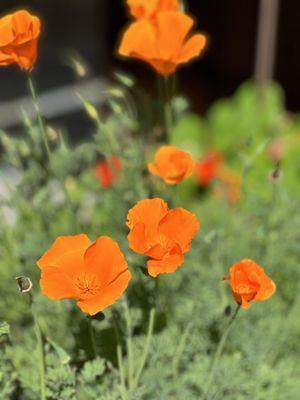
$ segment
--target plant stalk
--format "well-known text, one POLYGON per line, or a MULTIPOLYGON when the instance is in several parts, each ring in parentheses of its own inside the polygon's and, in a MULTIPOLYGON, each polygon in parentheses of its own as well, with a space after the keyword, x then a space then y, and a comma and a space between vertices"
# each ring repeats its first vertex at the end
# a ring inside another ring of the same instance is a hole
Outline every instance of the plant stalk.
POLYGON ((223 333, 223 334, 218 344, 216 352, 213 359, 208 377, 206 381, 206 384, 204 392, 205 394, 205 399, 208 400, 208 396, 212 381, 214 377, 217 364, 218 364, 224 348, 231 327, 236 318, 241 306, 238 304, 236 309, 229 321, 227 327, 223 333))

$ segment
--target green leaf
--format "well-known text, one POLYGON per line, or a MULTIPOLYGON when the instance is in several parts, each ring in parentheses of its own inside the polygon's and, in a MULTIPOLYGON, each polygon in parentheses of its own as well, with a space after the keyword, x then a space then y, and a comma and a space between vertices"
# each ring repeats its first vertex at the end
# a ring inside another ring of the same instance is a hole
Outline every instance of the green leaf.
POLYGON ((62 348, 56 343, 55 342, 48 338, 47 339, 47 340, 56 352, 62 364, 67 364, 70 362, 71 358, 69 354, 62 348))

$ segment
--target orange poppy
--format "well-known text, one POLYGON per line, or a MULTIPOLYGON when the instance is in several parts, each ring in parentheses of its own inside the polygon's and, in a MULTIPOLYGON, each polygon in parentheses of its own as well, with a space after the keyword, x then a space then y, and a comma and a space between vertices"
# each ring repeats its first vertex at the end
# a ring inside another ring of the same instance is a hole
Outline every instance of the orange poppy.
POLYGON ((174 272, 184 261, 184 253, 189 251, 191 242, 200 226, 196 216, 183 208, 177 208, 170 211, 166 202, 159 198, 142 200, 129 210, 127 217, 127 225, 130 230, 128 237, 130 248, 136 252, 142 254, 146 255, 151 258, 147 263, 148 271, 151 276, 155 277, 160 274, 174 272))
POLYGON ((127 0, 128 5, 131 13, 134 18, 139 19, 148 19, 155 18, 159 12, 166 11, 180 11, 180 5, 178 0, 127 0))
POLYGON ((206 155, 201 161, 196 164, 195 169, 196 178, 198 183, 203 186, 208 186, 217 176, 217 172, 219 168, 222 163, 223 162, 222 157, 218 152, 211 152, 206 155))
POLYGON ((252 260, 250 259, 245 259, 231 266, 230 271, 230 278, 225 277, 224 279, 228 279, 230 283, 231 289, 236 302, 246 309, 249 309, 251 301, 263 301, 268 299, 276 292, 276 285, 265 273, 264 269, 252 260))
POLYGON ((111 156, 98 162, 94 170, 95 174, 103 188, 108 188, 110 187, 119 179, 122 168, 121 162, 119 158, 116 156, 111 156))
POLYGON ((194 168, 195 164, 189 153, 185 152, 174 146, 163 146, 158 149, 155 155, 155 163, 148 163, 148 170, 154 175, 159 176, 163 179, 165 183, 172 185, 176 184, 180 182, 184 179, 192 175, 194 168))
POLYGON ((189 34, 194 24, 193 19, 182 12, 171 11, 159 12, 154 22, 147 20, 140 20, 131 24, 125 32, 123 36, 119 50, 120 55, 139 59, 148 63, 161 75, 167 76, 175 72, 178 66, 185 63, 198 56, 205 47, 206 39, 204 35, 200 34, 189 34))
POLYGON ((36 262, 41 269, 41 275, 40 284, 43 294, 51 299, 56 300, 69 298, 77 300, 77 304, 81 310, 91 315, 96 314, 112 304, 120 297, 127 287, 131 276, 125 259, 117 243, 109 237, 104 236, 100 237, 92 244, 88 237, 83 234, 72 236, 64 236, 58 237, 50 249, 36 262))
POLYGON ((32 15, 23 9, 12 14, 6 16, 0 19, 0 66, 4 66, 16 63, 24 70, 31 70, 37 58, 37 53, 38 39, 40 32, 40 21, 38 17, 32 15))

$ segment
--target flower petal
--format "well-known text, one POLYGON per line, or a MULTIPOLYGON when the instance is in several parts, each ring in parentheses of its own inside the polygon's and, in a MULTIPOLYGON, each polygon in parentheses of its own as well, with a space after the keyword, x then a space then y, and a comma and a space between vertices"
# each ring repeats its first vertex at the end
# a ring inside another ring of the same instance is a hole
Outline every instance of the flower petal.
POLYGON ((157 40, 158 58, 177 62, 185 39, 188 33, 192 27, 194 23, 193 19, 182 12, 170 11, 158 13, 157 20, 157 40))
POLYGON ((57 300, 65 298, 72 298, 76 297, 76 291, 72 280, 64 271, 59 268, 50 266, 44 268, 41 273, 40 286, 43 294, 50 298, 50 299, 57 300))
POLYGON ((110 237, 102 236, 95 241, 86 251, 84 257, 84 268, 90 272, 95 273, 99 278, 100 283, 102 288, 108 285, 117 278, 123 272, 128 269, 128 266, 124 256, 120 249, 119 245, 113 240, 110 237))
POLYGON ((67 253, 71 253, 75 251, 88 248, 90 244, 89 238, 84 234, 78 234, 80 235, 68 236, 61 236, 56 239, 54 243, 49 250, 45 252, 43 256, 38 260, 37 264, 41 269, 47 266, 56 266, 57 260, 67 253))
POLYGON ((204 48, 206 43, 206 39, 204 35, 200 34, 196 34, 191 37, 188 40, 184 45, 181 51, 181 53, 179 59, 180 63, 184 63, 189 61, 193 58, 199 56, 199 55, 204 48))
POLYGON ((189 250, 190 244, 193 238, 199 229, 200 225, 196 215, 182 208, 177 208, 173 210, 170 210, 166 216, 162 219, 159 225, 159 233, 162 235, 167 237, 172 240, 179 245, 180 245, 183 253, 187 252, 189 250))
POLYGON ((131 278, 131 274, 130 274, 129 270, 126 270, 114 281, 106 287, 102 289, 101 293, 98 295, 85 300, 81 300, 77 302, 78 307, 83 311, 91 315, 94 315, 103 310, 114 303, 122 294, 126 289, 131 278))
POLYGON ((128 27, 123 36, 119 49, 119 54, 125 56, 132 56, 143 60, 148 61, 155 57, 156 52, 155 47, 155 29, 153 25, 147 20, 135 22, 128 27))
POLYGON ((147 262, 148 272, 150 276, 155 277, 160 274, 172 273, 178 269, 178 267, 182 265, 184 261, 184 257, 182 253, 180 248, 176 245, 169 254, 168 252, 161 260, 150 260, 147 262))

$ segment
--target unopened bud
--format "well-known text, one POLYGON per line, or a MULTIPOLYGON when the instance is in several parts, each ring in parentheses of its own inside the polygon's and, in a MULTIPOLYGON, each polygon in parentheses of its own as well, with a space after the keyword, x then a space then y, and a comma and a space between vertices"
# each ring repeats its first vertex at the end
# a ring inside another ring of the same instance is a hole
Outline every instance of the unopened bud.
POLYGON ((22 293, 26 293, 31 291, 33 285, 30 279, 30 278, 22 276, 18 277, 16 279, 19 289, 22 293))

